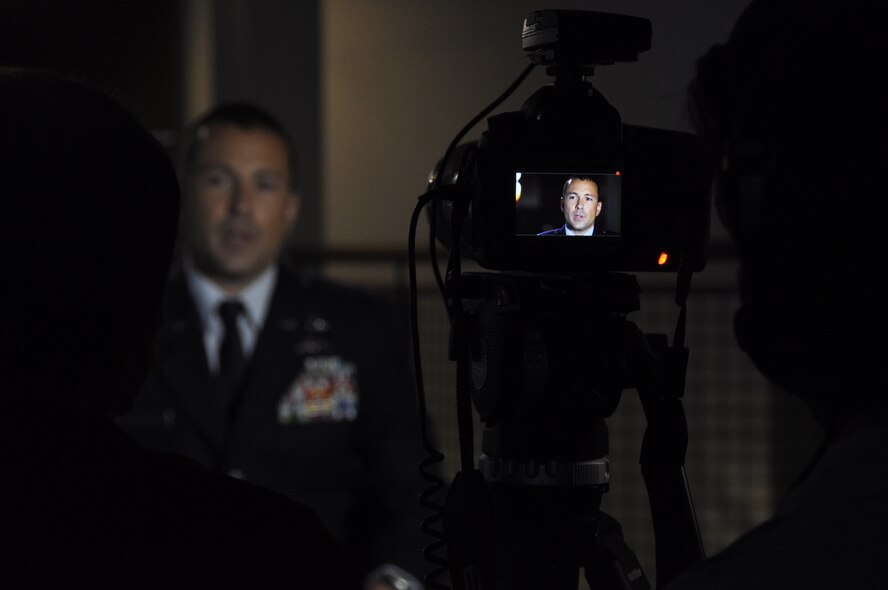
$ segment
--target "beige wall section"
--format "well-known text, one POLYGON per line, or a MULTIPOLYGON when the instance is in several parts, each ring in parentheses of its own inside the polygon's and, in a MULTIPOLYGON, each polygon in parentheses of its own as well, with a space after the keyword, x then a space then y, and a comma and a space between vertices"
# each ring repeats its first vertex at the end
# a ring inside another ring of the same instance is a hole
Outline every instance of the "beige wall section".
MULTIPOLYGON (((539 1, 515 0, 378 0, 324 0, 322 8, 322 142, 325 245, 406 248, 409 219, 418 196, 424 191, 427 175, 460 129, 511 84, 528 62, 521 48, 520 35, 524 16, 531 10, 549 7, 539 1)), ((622 13, 651 19, 653 30, 652 50, 642 54, 639 61, 599 68, 593 81, 623 116, 624 122, 687 130, 689 126, 685 111, 685 92, 696 61, 713 43, 725 40, 732 24, 748 0, 681 0, 663 3, 644 0, 603 0, 598 2, 562 0, 557 7, 622 13)), ((516 110, 534 90, 550 81, 539 67, 498 111, 516 110)), ((486 126, 482 122, 468 137, 474 140, 486 126)))
POLYGON ((216 101, 215 72, 215 40, 214 29, 215 25, 214 0, 187 0, 183 5, 183 57, 185 64, 183 71, 183 113, 185 121, 190 121, 211 107, 216 101))

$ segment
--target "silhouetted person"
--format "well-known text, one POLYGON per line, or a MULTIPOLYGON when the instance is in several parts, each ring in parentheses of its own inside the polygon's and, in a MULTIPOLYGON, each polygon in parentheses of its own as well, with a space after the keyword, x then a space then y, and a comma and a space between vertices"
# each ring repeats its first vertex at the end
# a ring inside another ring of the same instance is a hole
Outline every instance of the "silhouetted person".
POLYGON ((888 309, 883 273, 888 235, 884 228, 884 174, 886 155, 888 93, 883 80, 888 22, 883 2, 753 1, 738 21, 727 45, 713 48, 700 62, 691 97, 716 178, 715 205, 739 252, 739 307, 734 320, 738 343, 770 382, 804 400, 823 428, 823 445, 768 521, 746 534, 722 552, 693 566, 668 589, 882 588, 887 584, 884 557, 888 544, 888 349, 885 338, 888 309))
POLYGON ((144 450, 113 425, 113 416, 126 411, 148 368, 161 296, 173 250, 179 207, 177 179, 161 146, 122 107, 101 92, 39 72, 0 69, 0 171, 3 212, 0 216, 0 266, 3 272, 0 348, 3 407, 0 429, 3 476, 0 585, 10 587, 240 587, 342 588, 347 587, 337 548, 313 512, 282 496, 226 476, 212 474, 186 459, 144 450))

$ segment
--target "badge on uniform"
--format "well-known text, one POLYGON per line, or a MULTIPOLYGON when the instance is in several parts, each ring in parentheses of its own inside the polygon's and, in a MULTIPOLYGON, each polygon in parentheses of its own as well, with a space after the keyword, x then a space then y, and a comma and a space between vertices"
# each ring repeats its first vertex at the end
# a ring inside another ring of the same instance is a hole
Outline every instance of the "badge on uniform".
POLYGON ((278 403, 278 421, 283 424, 297 423, 353 421, 357 417, 359 400, 355 364, 346 361, 339 356, 311 356, 305 358, 302 369, 278 403))

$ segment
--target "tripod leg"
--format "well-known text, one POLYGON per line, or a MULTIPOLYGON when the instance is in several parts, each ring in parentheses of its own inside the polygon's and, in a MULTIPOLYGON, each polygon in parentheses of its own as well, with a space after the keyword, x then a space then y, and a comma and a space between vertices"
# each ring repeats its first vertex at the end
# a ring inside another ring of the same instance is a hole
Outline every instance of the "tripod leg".
POLYGON ((650 584, 641 567, 635 554, 624 541, 620 524, 604 512, 600 512, 597 529, 590 547, 589 558, 584 565, 585 577, 592 590, 606 589, 635 590, 650 590, 650 584))

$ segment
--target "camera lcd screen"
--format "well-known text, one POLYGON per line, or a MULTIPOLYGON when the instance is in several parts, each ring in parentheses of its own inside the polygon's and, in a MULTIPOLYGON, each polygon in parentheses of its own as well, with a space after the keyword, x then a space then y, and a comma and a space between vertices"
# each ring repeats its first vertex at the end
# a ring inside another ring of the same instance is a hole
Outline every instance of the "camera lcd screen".
POLYGON ((619 172, 537 172, 515 171, 515 236, 579 236, 593 238, 610 238, 620 236, 622 232, 621 213, 622 177, 619 172))

